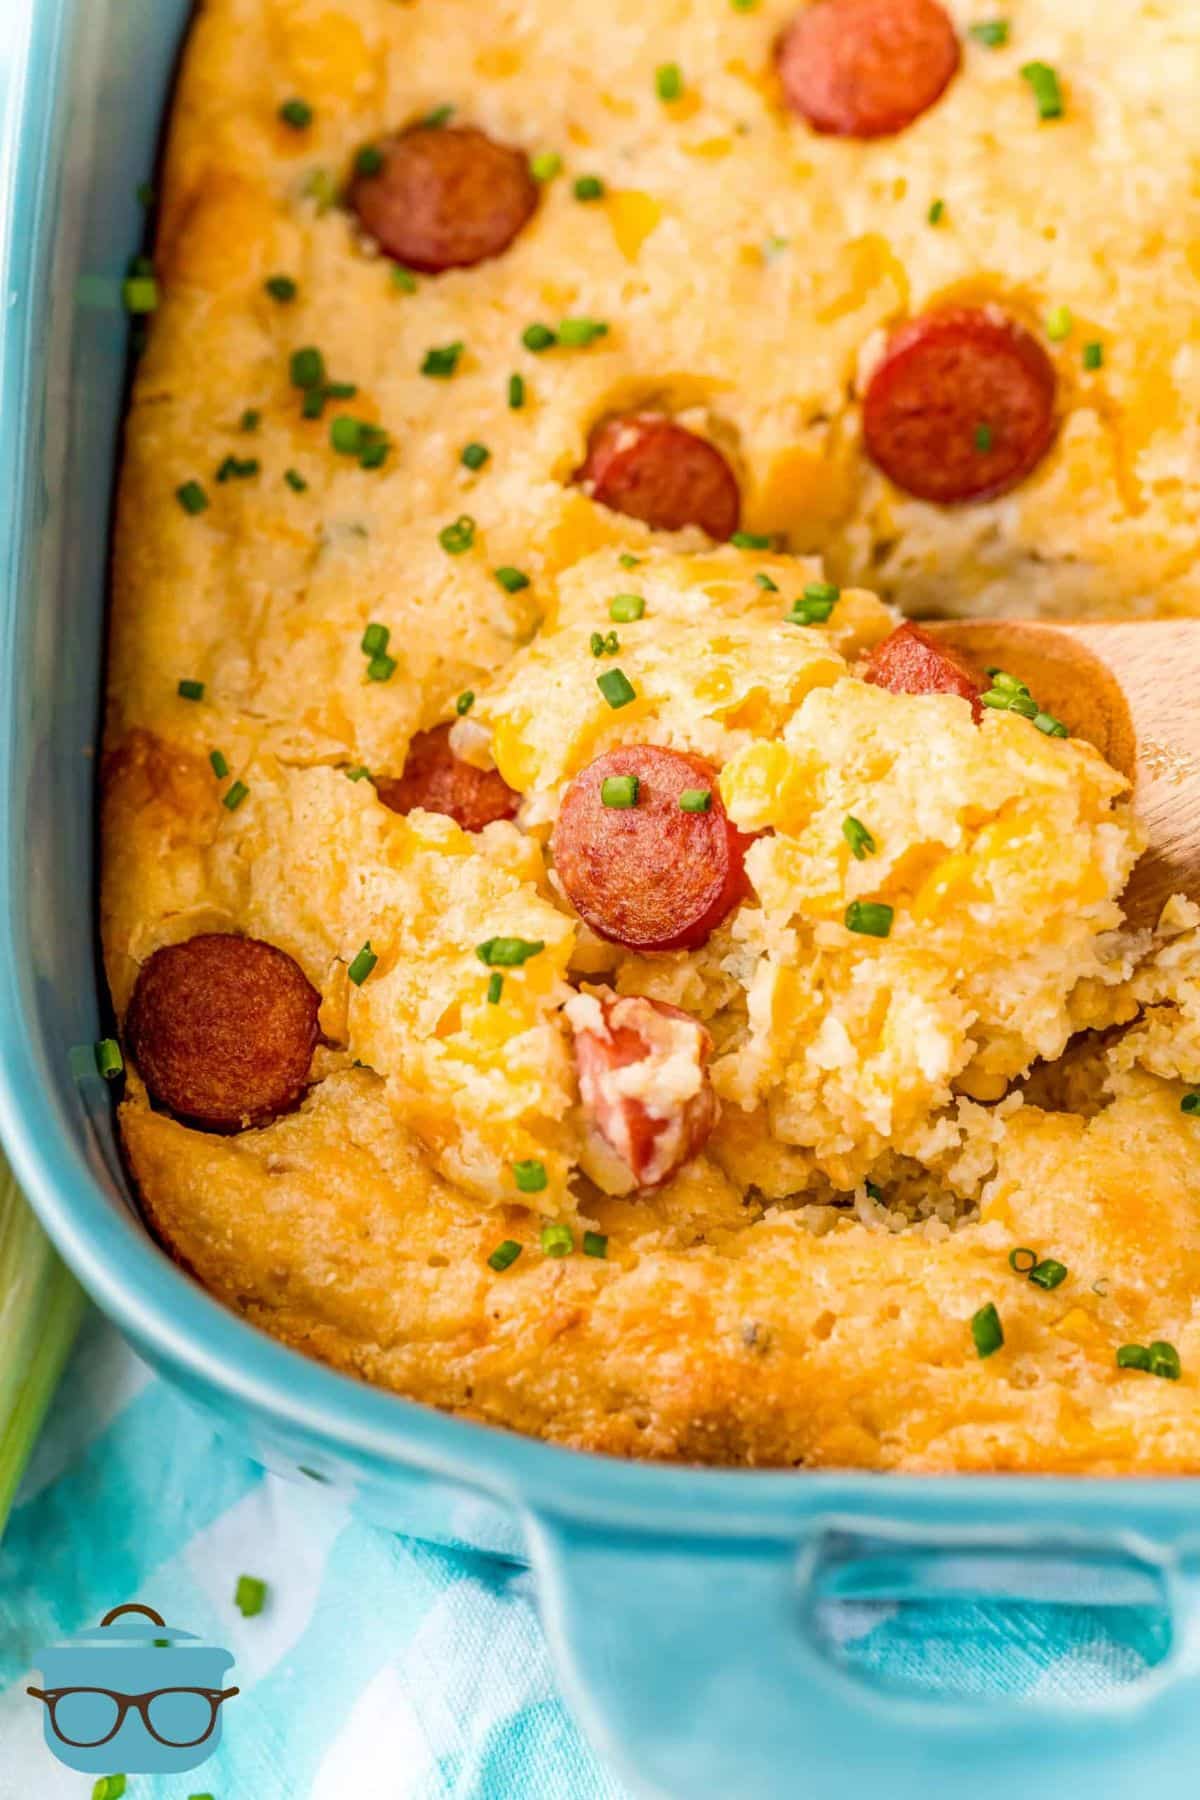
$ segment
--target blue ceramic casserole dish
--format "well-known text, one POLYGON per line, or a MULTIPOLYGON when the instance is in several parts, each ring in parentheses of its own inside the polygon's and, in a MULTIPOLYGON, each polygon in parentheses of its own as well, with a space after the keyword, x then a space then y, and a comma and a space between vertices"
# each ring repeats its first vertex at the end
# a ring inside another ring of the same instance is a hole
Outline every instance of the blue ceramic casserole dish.
POLYGON ((570 1452, 436 1413, 309 1363, 227 1313, 167 1261, 140 1226, 121 1172, 107 1092, 70 1052, 100 1036, 102 984, 93 922, 94 786, 111 488, 125 383, 126 330, 119 284, 142 227, 135 189, 151 167, 187 11, 186 0, 7 0, 8 64, 0 64, 0 258, 6 302, 0 332, 0 1135, 39 1215, 84 1286, 149 1361, 211 1415, 237 1445, 278 1471, 334 1483, 369 1517, 405 1531, 532 1561, 559 1675, 595 1740, 640 1790, 670 1795, 856 1794, 883 1777, 894 1800, 968 1787, 977 1800, 1086 1784, 1093 1797, 1193 1795, 1200 1736, 1200 1492, 1189 1482, 725 1472, 628 1464, 570 1452), (874 1690, 834 1660, 818 1632, 819 1596, 961 1591, 964 1549, 1004 1593, 1076 1592, 1084 1579, 1107 1600, 1160 1600, 1172 1612, 1172 1651, 1144 1680, 1103 1703, 952 1702, 874 1690))

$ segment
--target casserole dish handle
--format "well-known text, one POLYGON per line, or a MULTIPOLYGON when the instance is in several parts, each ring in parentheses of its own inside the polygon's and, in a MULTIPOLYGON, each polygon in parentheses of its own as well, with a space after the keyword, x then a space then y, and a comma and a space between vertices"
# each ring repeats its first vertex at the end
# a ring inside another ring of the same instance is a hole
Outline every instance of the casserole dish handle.
MULTIPOLYGON (((821 1539, 865 1527, 827 1518, 796 1527, 802 1541, 647 1537, 544 1516, 527 1521, 546 1629, 563 1688, 592 1739, 641 1795, 759 1800, 783 1795, 826 1800, 887 1790, 888 1800, 928 1800, 951 1780, 974 1800, 1020 1800, 1032 1794, 1087 1792, 1088 1800, 1195 1799, 1200 1731, 1200 1564, 1137 1541, 1133 1554, 1143 1571, 1148 1567, 1171 1614, 1172 1640, 1166 1659, 1129 1686, 1078 1701, 995 1694, 980 1700, 880 1687, 849 1669, 814 1629, 815 1573, 821 1539)), ((1002 1539, 1018 1561, 1046 1547, 1046 1528, 1017 1531, 1000 1524, 987 1541, 1002 1539)), ((1129 1563, 1129 1540, 1060 1540, 1054 1554, 1113 1555, 1129 1563)), ((904 1546, 920 1547, 921 1534, 870 1519, 871 1539, 893 1534, 892 1568, 902 1567, 904 1546)), ((980 1546, 980 1533, 942 1530, 935 1534, 940 1551, 960 1558, 980 1546)), ((922 1593, 920 1574, 904 1586, 912 1598, 922 1593)))

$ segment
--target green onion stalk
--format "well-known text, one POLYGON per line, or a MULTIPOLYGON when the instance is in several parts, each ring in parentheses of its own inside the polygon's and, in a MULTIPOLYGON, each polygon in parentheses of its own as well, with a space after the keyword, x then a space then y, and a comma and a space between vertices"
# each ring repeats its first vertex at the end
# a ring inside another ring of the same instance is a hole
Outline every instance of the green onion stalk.
POLYGON ((83 1294, 46 1237, 0 1153, 0 1535, 77 1330, 83 1311, 83 1294))

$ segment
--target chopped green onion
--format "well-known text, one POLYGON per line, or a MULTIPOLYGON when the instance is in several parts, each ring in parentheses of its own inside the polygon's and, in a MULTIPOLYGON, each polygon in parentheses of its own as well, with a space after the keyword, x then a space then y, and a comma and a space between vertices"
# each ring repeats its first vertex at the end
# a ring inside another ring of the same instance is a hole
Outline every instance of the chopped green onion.
POLYGON ((872 834, 858 819, 851 815, 847 815, 843 822, 842 833, 856 860, 864 860, 867 856, 876 852, 877 846, 872 834))
POLYGON ((412 271, 400 264, 393 264, 391 270, 391 284, 396 290, 408 294, 412 294, 418 292, 418 280, 412 271))
POLYGON ((97 1042, 95 1046, 95 1062, 98 1073, 106 1080, 115 1080, 122 1072, 124 1067, 122 1053, 118 1041, 109 1037, 97 1042))
POLYGON ((215 749, 210 752, 209 760, 217 780, 222 780, 229 774, 229 768, 227 760, 220 749, 215 749))
POLYGON ((524 407, 526 399, 526 387, 524 379, 520 374, 514 373, 509 377, 508 388, 508 407, 513 410, 519 410, 524 407))
POLYGON ((306 419, 317 419, 322 418, 326 401, 326 395, 323 387, 313 387, 304 392, 302 400, 302 416, 306 419))
POLYGON ((303 476, 293 468, 289 468, 285 472, 284 478, 288 486, 295 492, 303 492, 307 490, 308 483, 303 476))
POLYGON ((1058 74, 1052 67, 1041 61, 1031 61, 1021 66, 1020 74, 1032 90, 1040 119, 1045 121, 1060 118, 1065 110, 1058 74))
POLYGON ((320 350, 312 346, 305 346, 293 352, 290 357, 289 366, 291 384, 299 389, 308 390, 319 388, 323 385, 325 377, 324 359, 320 350))
POLYGON ((298 285, 294 279, 284 274, 270 276, 264 283, 265 292, 279 303, 289 303, 297 297, 298 285))
POLYGON ((538 1159, 516 1161, 512 1166, 514 1179, 519 1192, 531 1193, 543 1191, 548 1186, 548 1177, 544 1164, 538 1159))
POLYGON ((605 807, 627 809, 635 807, 637 803, 640 783, 637 775, 623 775, 603 778, 601 785, 601 801, 605 807))
POLYGON ((769 550, 773 544, 770 535, 753 533, 740 530, 733 533, 730 542, 732 546, 740 549, 769 550))
POLYGON ((689 788, 681 791, 679 798, 679 809, 689 813, 706 813, 711 809, 712 797, 711 789, 703 788, 689 788))
POLYGON ((613 630, 605 634, 595 631, 590 634, 590 647, 593 656, 610 655, 617 654, 619 650, 619 641, 617 633, 613 630))
POLYGON ((126 311, 133 316, 146 315, 155 311, 158 304, 158 288, 156 279, 151 275, 141 275, 126 279, 123 284, 123 298, 126 311))
POLYGON ((1036 1285, 1048 1291, 1055 1289, 1067 1279, 1068 1271, 1065 1265, 1055 1259, 1049 1258, 1039 1262, 1029 1273, 1028 1279, 1036 1285))
POLYGON ((574 1236, 570 1227, 564 1224, 551 1222, 542 1226, 540 1233, 541 1248, 546 1255, 559 1258, 570 1254, 574 1248, 574 1236))
POLYGON ((1002 18, 995 18, 990 20, 976 22, 968 27, 968 35, 982 46, 989 48, 999 48, 1008 44, 1010 29, 1009 20, 1002 18))
POLYGON ((466 445, 461 452, 460 459, 463 466, 475 473, 482 468, 490 458, 490 451, 485 444, 473 442, 466 445))
POLYGON ((658 98, 665 102, 675 102, 682 96, 684 84, 681 70, 677 64, 670 63, 658 66, 655 76, 655 85, 658 98))
POLYGON ((521 340, 524 346, 533 353, 539 354, 552 347, 556 341, 555 333, 544 324, 535 322, 524 329, 521 340))
POLYGON ((367 665, 367 677, 371 682, 386 683, 394 673, 397 665, 396 659, 389 654, 381 653, 371 657, 367 665))
POLYGON ((620 669, 611 669, 596 677, 597 685, 610 707, 616 710, 632 702, 636 697, 636 691, 628 679, 620 669))
POLYGON ((1084 346, 1082 356, 1083 368, 1088 371, 1095 371, 1101 368, 1104 362, 1104 347, 1101 342, 1093 341, 1084 346))
POLYGON ((364 779, 371 780, 370 770, 364 765, 359 765, 345 770, 346 778, 356 783, 364 779))
POLYGON ((488 1004, 494 1005, 499 1003, 502 994, 504 977, 497 970, 489 978, 486 991, 486 999, 488 1004))
POLYGON ((537 154, 531 159, 530 168, 534 180, 541 184, 550 183, 562 170, 562 158, 557 152, 543 152, 537 154))
POLYGON ((1031 1249, 1023 1247, 1018 1247, 1010 1251, 1008 1259, 1010 1266, 1015 1272, 1027 1275, 1038 1265, 1039 1259, 1037 1252, 1031 1249))
POLYGON ((419 122, 422 127, 428 129, 439 129, 446 125, 455 112, 454 104, 443 104, 432 109, 421 118, 419 122))
POLYGON ((591 1231, 585 1231, 582 1240, 582 1249, 584 1254, 591 1257, 603 1259, 607 1257, 607 1251, 608 1239, 606 1235, 591 1231))
POLYGON ((245 409, 240 417, 239 426, 243 432, 253 432, 257 430, 261 420, 261 413, 256 409, 245 409))
POLYGON ((605 185, 602 179, 593 175, 585 175, 576 178, 573 184, 573 191, 575 199, 582 202, 590 202, 600 200, 605 195, 605 185))
POLYGON ((475 693, 471 690, 465 690, 457 696, 455 703, 456 714, 461 717, 470 712, 475 700, 475 693))
POLYGON ((530 585, 530 579, 523 571, 511 566, 502 566, 493 571, 494 578, 505 591, 512 594, 522 591, 530 585))
POLYGON ((544 940, 527 940, 516 937, 493 937, 476 947, 476 954, 487 967, 519 967, 544 949, 544 940))
POLYGON ((1200 1092, 1194 1091, 1183 1096, 1180 1102, 1180 1111, 1190 1116, 1200 1114, 1200 1092))
POLYGON ((514 1240, 503 1240, 487 1259, 489 1265, 495 1272, 502 1272, 509 1268, 522 1253, 522 1246, 514 1240))
POLYGON ((223 806, 232 812, 239 807, 248 795, 249 789, 247 785, 239 779, 234 781, 224 795, 222 801, 223 806))
POLYGON ((202 486, 196 480, 188 480, 176 489, 176 497, 185 512, 195 517, 209 506, 208 496, 202 486))
POLYGON ((988 453, 994 446, 994 434, 991 425, 985 422, 981 422, 974 427, 973 438, 974 448, 981 453, 988 453))
POLYGON ((1032 722, 1037 729, 1046 735, 1061 738, 1067 738, 1069 734, 1067 727, 1053 716, 1039 710, 1035 715, 1032 722))
POLYGON ((640 565, 641 559, 629 552, 623 552, 619 554, 618 559, 620 566, 626 569, 631 569, 640 565))
POLYGON ((935 226, 939 224, 945 216, 946 206, 944 199, 937 198, 930 205, 928 211, 928 222, 935 226))
POLYGON ((202 699, 205 691, 205 683, 187 678, 179 680, 177 692, 180 697, 190 701, 198 701, 202 699))
POLYGON ((390 639, 390 628, 380 623, 372 622, 365 628, 360 644, 361 652, 369 657, 386 652, 390 639))
POLYGON ((586 347, 596 340, 607 335, 609 328, 608 323, 585 317, 574 317, 561 319, 557 333, 558 341, 568 347, 586 347))
POLYGON ((1045 324, 1047 335, 1052 342, 1061 342, 1069 336, 1073 327, 1073 316, 1070 308, 1065 305, 1058 305, 1047 314, 1045 324))
POLYGON ((1004 1345, 1004 1333, 996 1307, 992 1302, 977 1310, 971 1320, 971 1332, 978 1356, 983 1359, 988 1357, 1004 1345))
POLYGON ((127 1782, 125 1773, 116 1773, 97 1778, 92 1790, 92 1800, 121 1800, 127 1791, 127 1782))
POLYGON ((757 585, 765 591, 776 593, 780 591, 776 583, 768 573, 761 571, 756 574, 755 579, 757 585))
POLYGON ((1116 1355, 1117 1366, 1121 1368, 1133 1368, 1148 1372, 1150 1367, 1150 1354, 1147 1347, 1140 1344, 1127 1344, 1118 1348, 1116 1355))
POLYGON ((231 479, 252 477, 260 472, 260 462, 255 458, 240 459, 232 455, 227 455, 219 466, 215 473, 215 478, 218 483, 224 483, 231 479))
POLYGON ((300 98, 292 98, 282 103, 278 110, 278 116, 285 123, 294 129, 299 130, 307 128, 313 120, 313 109, 308 102, 300 98))
POLYGON ((360 467, 367 471, 382 466, 388 456, 389 446, 385 436, 372 439, 365 444, 359 458, 360 467))
POLYGON ((1149 1365, 1149 1373, 1166 1379, 1177 1380, 1181 1377, 1181 1365, 1178 1352, 1174 1346, 1162 1340, 1151 1341, 1148 1347, 1149 1365))
POLYGON ((841 589, 832 583, 814 582, 806 585, 801 597, 794 601, 786 617, 787 622, 805 626, 827 622, 840 596, 841 589))
POLYGON ((332 420, 330 428, 330 441, 333 449, 342 454, 359 455, 364 445, 363 424, 357 419, 347 415, 338 415, 332 420))
POLYGON ((235 1591, 235 1603, 245 1618, 256 1616, 263 1611, 268 1586, 262 1579, 243 1574, 238 1579, 235 1591))
POLYGON ((447 379, 454 375, 465 346, 462 341, 455 341, 447 345, 439 347, 432 347, 427 351, 420 368, 420 373, 428 377, 447 379))
POLYGON ((614 622, 623 623, 633 622, 643 618, 645 611, 645 601, 642 596, 634 594, 620 594, 611 599, 609 605, 609 616, 614 622))
POLYGON ((348 979, 356 986, 361 986, 371 974, 378 962, 378 955, 374 952, 368 938, 348 966, 348 979))
POLYGON ((754 10, 759 0, 729 0, 733 10, 740 12, 749 12, 754 10))
POLYGON ((305 180, 302 192, 315 201, 318 215, 323 215, 334 204, 336 197, 336 187, 332 177, 327 169, 319 167, 312 170, 305 180))
POLYGON ((886 903, 855 900, 847 906, 845 914, 845 925, 851 932, 883 939, 889 936, 894 917, 894 909, 886 903))
POLYGON ((455 556, 463 554, 472 548, 475 538, 475 520, 468 515, 461 515, 457 520, 442 529, 439 534, 439 542, 446 553, 455 556))
POLYGON ((360 178, 373 178, 381 172, 384 162, 383 154, 376 145, 364 145, 357 153, 355 159, 355 172, 360 178))
POLYGON ((877 1203, 882 1202, 884 1197, 883 1190, 878 1184, 867 1178, 864 1183, 864 1188, 867 1196, 877 1203))

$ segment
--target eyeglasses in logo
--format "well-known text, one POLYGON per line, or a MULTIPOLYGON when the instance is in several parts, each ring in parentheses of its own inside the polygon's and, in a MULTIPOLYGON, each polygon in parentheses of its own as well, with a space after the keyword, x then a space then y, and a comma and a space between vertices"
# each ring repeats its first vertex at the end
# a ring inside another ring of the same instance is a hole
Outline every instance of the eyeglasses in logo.
POLYGON ((113 1609, 98 1627, 56 1647, 39 1651, 37 1660, 48 1686, 26 1690, 46 1706, 45 1739, 58 1761, 79 1772, 100 1774, 116 1766, 130 1773, 171 1773, 195 1768, 214 1752, 220 1740, 222 1703, 239 1692, 238 1687, 222 1687, 221 1678, 234 1661, 229 1651, 202 1643, 191 1634, 167 1627, 158 1612, 132 1603, 113 1609), (114 1622, 128 1614, 142 1614, 151 1624, 125 1622, 117 1628, 114 1622))

